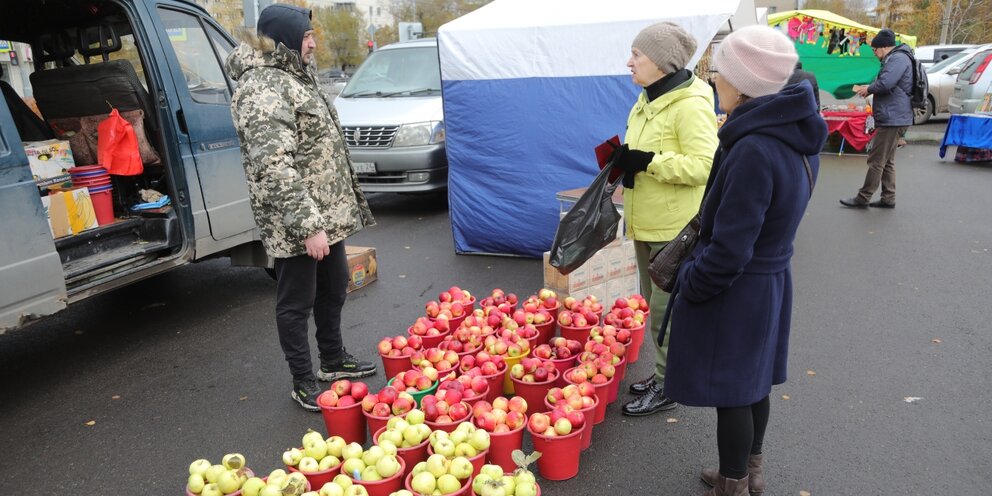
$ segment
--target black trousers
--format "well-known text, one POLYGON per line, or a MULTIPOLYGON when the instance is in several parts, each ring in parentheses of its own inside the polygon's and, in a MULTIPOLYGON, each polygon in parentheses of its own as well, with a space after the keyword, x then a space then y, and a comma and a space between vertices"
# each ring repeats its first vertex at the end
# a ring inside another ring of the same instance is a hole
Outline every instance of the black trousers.
POLYGON ((770 403, 768 395, 761 400, 749 406, 725 408, 717 408, 718 421, 717 426, 717 436, 720 462, 719 471, 724 477, 740 479, 747 475, 747 462, 750 454, 761 454, 764 436, 770 412, 770 403))
POLYGON ((294 380, 312 380, 314 376, 308 337, 308 320, 312 311, 316 327, 316 339, 321 359, 325 361, 338 357, 344 347, 340 328, 341 314, 347 296, 348 268, 344 241, 330 246, 330 254, 319 262, 306 255, 287 258, 276 258, 274 267, 277 279, 276 316, 280 344, 294 380))

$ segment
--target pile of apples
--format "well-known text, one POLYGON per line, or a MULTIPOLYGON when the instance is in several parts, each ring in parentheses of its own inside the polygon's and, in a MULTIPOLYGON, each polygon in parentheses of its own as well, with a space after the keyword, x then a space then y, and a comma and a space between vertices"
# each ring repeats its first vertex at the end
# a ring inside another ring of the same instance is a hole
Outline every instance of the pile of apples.
POLYGON ((431 430, 425 423, 425 413, 417 408, 409 412, 405 418, 393 417, 389 419, 385 429, 376 440, 377 444, 388 452, 392 451, 391 447, 403 449, 420 445, 430 436, 431 430))
POLYGON ((421 369, 426 375, 434 380, 454 370, 458 365, 460 360, 458 354, 452 350, 445 350, 435 347, 419 351, 414 352, 410 359, 412 365, 421 369))
POLYGON ((433 320, 426 317, 418 317, 412 326, 407 329, 410 336, 430 337, 442 335, 450 331, 450 327, 449 322, 447 318, 440 318, 433 320))
POLYGON ((433 454, 425 461, 419 463, 412 469, 410 487, 419 495, 432 495, 436 494, 443 495, 452 494, 460 490, 465 483, 471 476, 474 469, 473 465, 466 457, 460 456, 449 459, 439 454, 433 454))
POLYGON ((599 315, 588 308, 581 307, 575 310, 560 310, 557 321, 560 326, 583 328, 599 324, 599 315))
POLYGON ((519 363, 513 365, 510 369, 510 376, 524 383, 544 383, 556 379, 558 374, 557 369, 553 362, 541 358, 531 357, 523 358, 519 363))
POLYGON ((353 483, 353 479, 343 474, 339 474, 330 482, 325 483, 320 489, 319 492, 313 491, 304 494, 303 496, 370 496, 367 490, 364 486, 353 483))
POLYGON ((518 335, 515 331, 505 330, 486 337, 484 341, 485 351, 492 355, 502 355, 506 357, 515 357, 527 355, 530 349, 530 344, 528 340, 518 335))
POLYGON ((532 339, 539 335, 540 333, 535 325, 531 323, 527 323, 520 325, 514 319, 507 317, 504 322, 501 330, 496 332, 499 334, 505 334, 508 332, 514 332, 520 337, 526 339, 532 339))
POLYGON ((602 326, 594 326, 590 331, 589 341, 592 341, 610 346, 614 341, 624 345, 629 345, 632 341, 632 335, 629 329, 617 329, 615 326, 607 324, 602 326))
POLYGON ((434 381, 432 380, 419 369, 412 369, 400 372, 392 379, 391 386, 397 389, 405 388, 404 391, 411 394, 430 389, 434 385, 434 381))
POLYGON ((532 432, 549 437, 562 436, 570 434, 573 430, 582 428, 585 422, 585 416, 581 411, 575 410, 567 412, 563 407, 556 407, 549 414, 541 413, 533 413, 528 420, 528 427, 532 432))
POLYGON ((536 479, 533 473, 523 468, 516 470, 512 475, 504 474, 500 465, 491 464, 483 466, 473 481, 472 487, 473 493, 477 496, 537 496, 537 486, 536 479))
POLYGON ((443 318, 450 320, 459 318, 465 316, 468 306, 459 301, 452 301, 440 302, 432 300, 425 304, 425 312, 427 317, 433 320, 443 318))
POLYGON ((465 307, 469 307, 474 303, 475 299, 473 295, 471 295, 469 291, 464 290, 457 286, 453 286, 445 291, 439 292, 438 301, 442 303, 446 302, 451 303, 458 302, 462 303, 465 307))
POLYGON ((399 473, 402 468, 396 453, 396 446, 387 446, 373 445, 367 450, 363 450, 361 445, 357 443, 350 443, 344 449, 342 453, 343 460, 341 468, 341 473, 350 477, 355 480, 368 481, 377 481, 390 478, 399 473))
POLYGON ((587 295, 582 300, 578 300, 575 298, 570 296, 565 298, 562 302, 564 309, 572 311, 577 311, 580 309, 587 309, 598 315, 603 313, 604 308, 595 295, 587 295))
POLYGON ((285 451, 282 456, 283 463, 288 467, 292 467, 305 474, 321 472, 338 466, 341 462, 343 452, 347 444, 344 439, 339 436, 332 436, 325 440, 320 432, 309 430, 302 438, 302 449, 294 447, 285 451))
POLYGON ((421 336, 417 335, 412 335, 408 337, 406 336, 387 337, 382 339, 377 346, 378 351, 381 355, 389 357, 406 357, 411 356, 414 352, 423 348, 423 341, 421 336))
POLYGON ((450 460, 456 457, 464 457, 471 458, 489 449, 491 441, 489 431, 478 429, 470 422, 462 422, 450 434, 442 430, 436 430, 429 436, 432 452, 436 454, 441 455, 450 460))
POLYGON ((526 324, 543 325, 554 320, 550 311, 541 307, 541 302, 534 297, 530 297, 534 300, 529 299, 525 301, 523 308, 517 310, 512 313, 511 317, 518 325, 522 326, 526 324))
POLYGON ((491 294, 480 301, 480 307, 495 307, 505 314, 510 314, 516 306, 518 299, 517 295, 513 293, 505 293, 502 289, 496 288, 492 290, 491 294))
POLYGON ((306 495, 307 479, 302 473, 296 472, 288 473, 284 470, 280 469, 275 469, 264 479, 257 477, 253 477, 247 480, 241 488, 241 494, 244 496, 272 496, 295 495, 306 495))
POLYGON ((482 349, 485 336, 493 333, 494 329, 488 326, 482 327, 476 325, 466 326, 464 321, 460 326, 455 329, 448 335, 444 337, 438 348, 444 350, 451 350, 457 353, 470 352, 475 352, 482 349))
POLYGON ((627 298, 619 298, 615 301, 611 310, 615 310, 619 309, 628 308, 633 311, 640 310, 646 313, 650 312, 649 304, 643 296, 639 294, 635 294, 627 298))
POLYGON ((392 415, 400 416, 409 412, 416 407, 416 401, 412 395, 405 391, 401 391, 391 386, 386 386, 377 393, 369 393, 362 401, 361 406, 363 410, 370 415, 376 417, 388 417, 392 415))
POLYGON ((346 379, 342 379, 332 383, 329 389, 321 393, 317 398, 317 403, 321 406, 342 408, 351 406, 363 401, 368 394, 368 387, 365 383, 359 382, 352 382, 346 379))
MULTIPOLYGON (((482 376, 490 376, 505 371, 506 367, 505 357, 502 355, 495 355, 488 352, 483 350, 475 354, 470 369, 478 367, 482 376)), ((460 363, 460 367, 464 367, 466 363, 460 363)))
POLYGON ((545 400, 553 407, 567 409, 565 411, 586 409, 595 405, 595 386, 590 382, 584 382, 578 385, 570 384, 562 388, 555 387, 549 390, 545 400))
POLYGON ((472 410, 474 423, 479 428, 492 433, 510 432, 519 428, 525 424, 527 419, 526 413, 528 408, 527 401, 517 395, 509 399, 501 396, 494 399, 493 403, 481 401, 475 403, 472 410))
POLYGON ((468 418, 471 412, 468 404, 461 400, 460 396, 450 395, 449 397, 446 392, 442 397, 447 397, 452 398, 458 397, 459 401, 452 403, 440 398, 435 394, 424 396, 421 400, 421 408, 424 412, 427 421, 442 424, 460 422, 468 418))
POLYGON ((598 362, 596 367, 601 367, 601 364, 606 364, 618 366, 627 349, 621 343, 614 341, 609 344, 594 341, 590 340, 585 343, 583 352, 577 356, 579 364, 586 362, 598 362))
POLYGON ((187 488, 191 493, 210 496, 219 496, 237 491, 249 480, 250 471, 246 469, 245 457, 237 452, 223 456, 221 464, 213 464, 205 459, 197 459, 190 464, 187 488))
POLYGON ((600 385, 608 383, 615 374, 616 370, 613 365, 595 361, 581 363, 577 366, 567 370, 563 376, 570 383, 578 385, 588 381, 595 385, 600 385))
POLYGON ((579 341, 567 339, 559 336, 551 339, 548 344, 537 345, 533 352, 533 356, 544 359, 564 359, 573 358, 583 351, 583 345, 579 341))
POLYGON ((615 308, 608 313, 603 318, 603 323, 624 329, 635 329, 644 325, 648 316, 645 311, 639 309, 633 310, 629 307, 623 308, 615 308))
POLYGON ((440 399, 452 404, 463 400, 472 403, 488 393, 489 387, 488 381, 480 375, 482 374, 477 372, 473 374, 463 374, 454 379, 450 379, 441 383, 435 395, 440 399))

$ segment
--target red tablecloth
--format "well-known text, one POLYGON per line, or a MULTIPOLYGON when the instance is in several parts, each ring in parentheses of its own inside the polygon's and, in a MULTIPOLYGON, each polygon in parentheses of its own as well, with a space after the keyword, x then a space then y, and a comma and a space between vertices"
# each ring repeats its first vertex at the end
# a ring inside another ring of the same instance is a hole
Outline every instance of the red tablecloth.
POLYGON ((825 111, 821 113, 827 124, 829 133, 837 132, 853 147, 858 150, 864 150, 874 135, 874 128, 870 134, 865 134, 865 127, 866 119, 871 114, 861 111, 825 111))

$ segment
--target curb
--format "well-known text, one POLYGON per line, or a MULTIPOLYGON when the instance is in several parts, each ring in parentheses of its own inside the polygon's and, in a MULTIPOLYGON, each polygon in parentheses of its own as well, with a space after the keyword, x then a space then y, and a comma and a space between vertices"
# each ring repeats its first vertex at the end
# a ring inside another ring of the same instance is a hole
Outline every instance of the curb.
POLYGON ((910 143, 940 144, 943 141, 944 133, 942 132, 924 131, 908 131, 905 136, 906 141, 910 143))

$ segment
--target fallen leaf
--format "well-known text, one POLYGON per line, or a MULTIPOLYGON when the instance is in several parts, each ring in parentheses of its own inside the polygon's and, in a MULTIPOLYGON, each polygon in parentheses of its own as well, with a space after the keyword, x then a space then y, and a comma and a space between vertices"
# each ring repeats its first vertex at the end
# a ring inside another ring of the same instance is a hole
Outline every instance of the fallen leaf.
POLYGON ((405 247, 403 248, 408 250, 412 247, 408 246, 404 246, 405 247))
POLYGON ((904 398, 904 401, 908 403, 914 403, 918 402, 924 398, 920 397, 915 397, 909 396, 904 398))
POLYGON ((78 330, 74 331, 74 334, 77 335, 82 335, 83 333, 83 331, 81 330, 78 330))
POLYGON ((248 396, 241 396, 239 399, 239 401, 244 401, 248 399, 248 396))
POLYGON ((85 425, 88 426, 92 426, 96 424, 97 423, 93 420, 92 420, 85 422, 85 425))
POLYGON ((400 276, 398 277, 402 279, 407 277, 406 276, 405 274, 400 274, 402 275, 398 275, 400 276))
POLYGON ((875 234, 875 232, 873 231, 869 231, 868 234, 871 235, 875 234))
POLYGON ((782 397, 783 400, 789 400, 792 398, 789 395, 785 394, 783 394, 782 397))
POLYGON ((806 373, 809 376, 815 376, 816 374, 816 372, 812 370, 807 370, 806 373))
POLYGON ((668 417, 666 420, 667 423, 677 423, 678 421, 678 419, 672 417, 668 417))
POLYGON ((114 395, 110 398, 113 400, 117 400, 121 398, 121 396, 119 395, 114 395))
POLYGON ((931 341, 935 344, 941 344, 942 342, 942 340, 938 338, 935 338, 931 341))
POLYGON ((799 495, 802 496, 811 496, 811 493, 808 491, 804 490, 800 490, 799 495))

